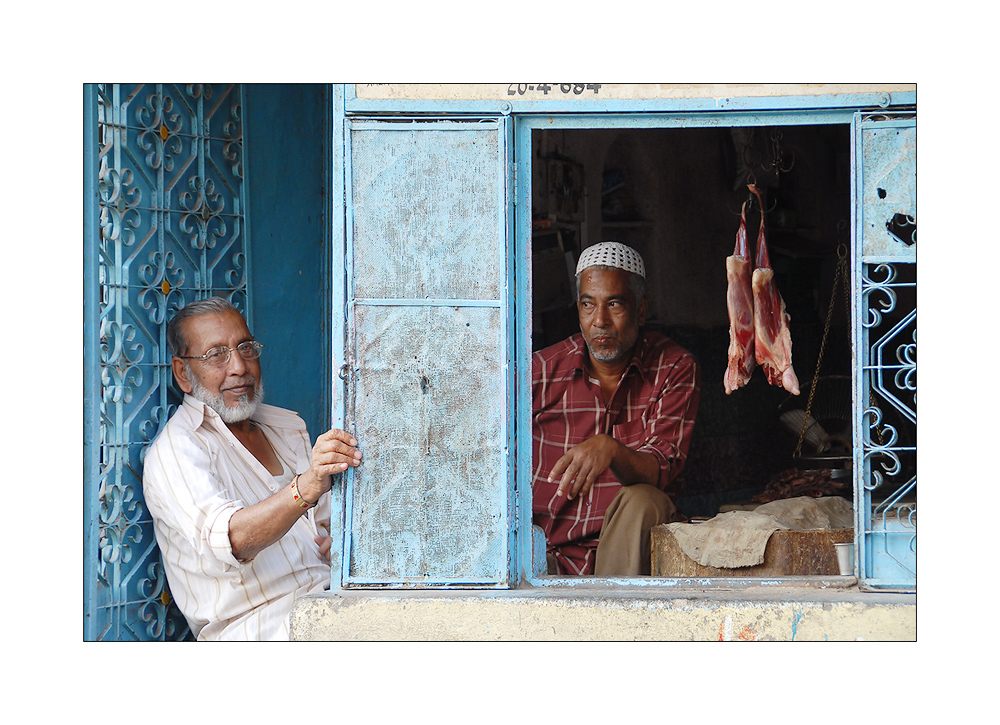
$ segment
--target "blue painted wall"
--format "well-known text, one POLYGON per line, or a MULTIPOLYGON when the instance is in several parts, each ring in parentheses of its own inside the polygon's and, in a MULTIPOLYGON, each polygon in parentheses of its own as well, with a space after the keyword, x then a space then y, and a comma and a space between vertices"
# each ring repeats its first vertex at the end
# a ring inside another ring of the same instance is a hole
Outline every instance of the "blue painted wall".
POLYGON ((330 137, 329 86, 316 84, 249 84, 245 86, 244 135, 250 240, 252 331, 266 346, 261 362, 267 402, 300 412, 313 439, 330 426, 330 320, 329 267, 329 163, 330 137))

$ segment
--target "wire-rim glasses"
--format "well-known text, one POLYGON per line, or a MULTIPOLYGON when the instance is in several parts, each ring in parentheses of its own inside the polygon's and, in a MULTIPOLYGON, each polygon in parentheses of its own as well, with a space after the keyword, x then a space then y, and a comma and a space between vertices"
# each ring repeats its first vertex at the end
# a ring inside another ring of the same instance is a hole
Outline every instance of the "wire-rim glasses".
POLYGON ((185 359, 197 359, 212 367, 221 367, 229 362, 233 350, 237 351, 243 360, 251 360, 259 358, 262 353, 263 344, 256 341, 248 341, 240 344, 234 348, 230 348, 226 346, 221 346, 210 349, 204 355, 198 356, 176 356, 185 359))

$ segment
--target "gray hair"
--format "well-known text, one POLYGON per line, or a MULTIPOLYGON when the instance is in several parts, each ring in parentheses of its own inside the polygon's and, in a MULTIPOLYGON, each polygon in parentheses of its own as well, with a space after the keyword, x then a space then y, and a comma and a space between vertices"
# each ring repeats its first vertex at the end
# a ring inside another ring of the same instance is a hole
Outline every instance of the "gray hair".
MULTIPOLYGON (((643 277, 633 272, 622 270, 627 272, 629 280, 629 287, 633 294, 637 305, 646 295, 646 282, 643 277)), ((578 300, 581 292, 581 283, 580 278, 582 273, 590 269, 609 270, 623 269, 622 268, 605 265, 591 265, 576 274, 576 295, 578 300)))
POLYGON ((208 314, 221 314, 232 311, 242 314, 232 303, 222 297, 215 296, 204 299, 193 301, 177 312, 167 325, 167 342, 173 356, 180 356, 188 352, 188 346, 182 332, 183 322, 188 319, 208 314))

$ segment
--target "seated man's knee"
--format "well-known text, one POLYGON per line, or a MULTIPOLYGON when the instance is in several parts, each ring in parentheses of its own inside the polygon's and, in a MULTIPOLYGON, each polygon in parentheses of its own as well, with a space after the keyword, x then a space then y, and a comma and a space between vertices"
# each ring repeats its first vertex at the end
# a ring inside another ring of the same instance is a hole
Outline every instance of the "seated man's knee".
POLYGON ((617 497, 619 499, 618 508, 629 509, 634 515, 640 513, 645 518, 654 523, 668 522, 675 507, 669 497, 659 489, 650 484, 634 484, 629 486, 623 486, 617 497))

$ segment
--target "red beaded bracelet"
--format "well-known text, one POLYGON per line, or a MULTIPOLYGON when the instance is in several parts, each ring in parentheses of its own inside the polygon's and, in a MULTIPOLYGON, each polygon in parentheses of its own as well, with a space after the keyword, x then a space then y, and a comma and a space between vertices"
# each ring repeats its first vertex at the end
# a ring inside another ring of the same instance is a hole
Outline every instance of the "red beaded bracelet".
POLYGON ((301 508, 306 509, 313 508, 318 504, 318 500, 310 504, 304 499, 299 491, 297 484, 299 476, 296 474, 291 483, 292 491, 294 500, 296 501, 301 508))

